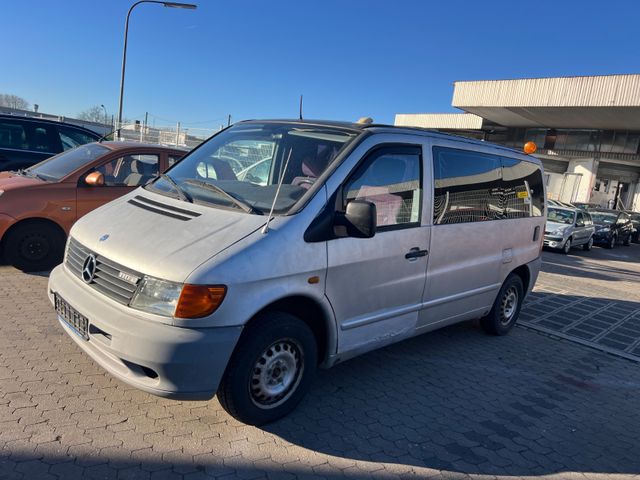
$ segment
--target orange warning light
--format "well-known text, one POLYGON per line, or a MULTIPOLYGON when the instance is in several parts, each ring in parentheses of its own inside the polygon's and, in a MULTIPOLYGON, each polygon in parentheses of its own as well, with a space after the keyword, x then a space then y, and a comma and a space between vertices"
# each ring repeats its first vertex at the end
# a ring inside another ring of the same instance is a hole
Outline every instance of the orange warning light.
POLYGON ((537 151, 537 147, 535 143, 531 141, 525 143, 523 149, 526 154, 532 154, 536 152, 537 151))

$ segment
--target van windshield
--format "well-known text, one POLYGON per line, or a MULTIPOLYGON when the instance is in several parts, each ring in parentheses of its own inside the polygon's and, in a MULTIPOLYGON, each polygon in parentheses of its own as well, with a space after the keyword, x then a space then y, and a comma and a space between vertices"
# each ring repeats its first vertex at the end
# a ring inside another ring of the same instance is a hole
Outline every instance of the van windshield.
POLYGON ((274 209, 274 213, 286 213, 316 181, 345 147, 360 133, 346 128, 295 123, 247 123, 233 126, 210 139, 169 170, 165 176, 145 187, 150 190, 218 207, 231 208, 242 208, 248 212, 260 214, 268 213, 274 200, 279 180, 284 179, 274 209))
POLYGON ((110 151, 108 148, 97 143, 89 143, 64 152, 43 161, 27 169, 26 173, 48 181, 59 181, 76 170, 92 162, 101 156, 110 151))

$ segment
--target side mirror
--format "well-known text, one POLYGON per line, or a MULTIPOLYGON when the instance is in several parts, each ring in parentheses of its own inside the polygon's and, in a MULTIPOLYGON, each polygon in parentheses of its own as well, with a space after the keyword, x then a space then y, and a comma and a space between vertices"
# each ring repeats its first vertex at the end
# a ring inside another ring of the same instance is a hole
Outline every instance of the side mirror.
POLYGON ((86 184, 90 186, 103 186, 104 184, 104 177, 102 173, 96 171, 89 174, 84 179, 86 184))
POLYGON ((370 238, 375 235, 377 220, 377 211, 374 203, 362 200, 353 200, 347 204, 345 214, 341 216, 341 224, 346 228, 346 232, 348 236, 356 238, 370 238))

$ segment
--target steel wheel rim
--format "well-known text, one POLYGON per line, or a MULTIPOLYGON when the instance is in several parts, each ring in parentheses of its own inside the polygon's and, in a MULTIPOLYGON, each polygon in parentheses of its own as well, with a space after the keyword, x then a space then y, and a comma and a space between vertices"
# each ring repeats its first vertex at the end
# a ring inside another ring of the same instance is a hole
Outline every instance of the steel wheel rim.
POLYGON ((288 400, 296 390, 300 382, 304 368, 304 358, 300 344, 294 339, 289 338, 278 340, 267 347, 258 357, 252 370, 249 386, 251 400, 258 408, 265 409, 275 408, 288 400))
POLYGON ((566 253, 568 253, 570 251, 571 245, 571 240, 569 239, 565 242, 564 251, 566 253))
POLYGON ((588 248, 590 248, 594 245, 593 244, 594 241, 592 237, 589 240, 587 246, 588 244, 588 248))
POLYGON ((41 235, 29 235, 23 239, 20 245, 20 253, 27 261, 38 261, 44 259, 48 255, 50 248, 47 238, 41 235))
POLYGON ((508 325, 512 320, 514 318, 517 307, 518 301, 518 294, 517 290, 515 286, 510 286, 505 292, 502 298, 501 305, 501 316, 500 321, 502 325, 508 325))

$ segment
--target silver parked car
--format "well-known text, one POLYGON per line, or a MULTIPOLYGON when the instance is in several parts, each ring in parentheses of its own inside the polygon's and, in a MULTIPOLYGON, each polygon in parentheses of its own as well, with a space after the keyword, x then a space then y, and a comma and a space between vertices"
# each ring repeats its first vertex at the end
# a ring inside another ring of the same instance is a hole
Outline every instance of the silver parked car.
POLYGON ((593 247, 595 229, 590 214, 585 210, 573 207, 567 204, 550 203, 547 209, 547 221, 544 238, 544 246, 554 249, 558 249, 567 255, 572 247, 581 246, 587 251, 593 247))
POLYGON ((272 421, 291 411, 307 391, 318 367, 329 367, 371 350, 460 321, 481 318, 481 326, 490 334, 505 335, 515 324, 525 295, 534 287, 540 267, 545 217, 545 196, 541 164, 537 159, 508 148, 419 129, 348 123, 300 121, 249 121, 229 127, 202 144, 155 181, 88 214, 73 226, 66 249, 65 261, 50 274, 49 293, 62 327, 86 353, 117 378, 148 392, 170 398, 207 399, 217 394, 222 406, 239 420, 257 425, 272 421), (259 166, 251 171, 250 158, 259 166))

